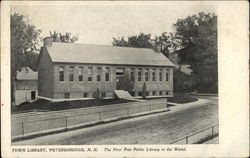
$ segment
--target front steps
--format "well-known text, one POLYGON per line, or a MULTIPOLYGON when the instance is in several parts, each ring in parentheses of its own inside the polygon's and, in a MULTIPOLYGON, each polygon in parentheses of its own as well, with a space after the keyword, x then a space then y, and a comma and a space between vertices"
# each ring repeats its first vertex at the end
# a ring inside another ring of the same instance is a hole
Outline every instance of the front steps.
POLYGON ((121 90, 115 90, 114 92, 116 97, 119 99, 124 99, 134 101, 142 101, 144 100, 137 99, 132 97, 128 92, 129 91, 121 90))

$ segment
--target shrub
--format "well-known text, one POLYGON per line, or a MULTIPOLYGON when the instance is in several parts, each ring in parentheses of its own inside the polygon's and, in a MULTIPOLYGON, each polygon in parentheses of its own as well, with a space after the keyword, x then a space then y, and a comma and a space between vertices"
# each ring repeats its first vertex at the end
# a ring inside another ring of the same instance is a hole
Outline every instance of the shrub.
POLYGON ((102 95, 101 94, 99 86, 96 91, 96 92, 93 93, 93 97, 98 100, 102 99, 102 95))
POLYGON ((144 100, 146 97, 146 95, 147 89, 145 81, 142 88, 142 96, 144 100))

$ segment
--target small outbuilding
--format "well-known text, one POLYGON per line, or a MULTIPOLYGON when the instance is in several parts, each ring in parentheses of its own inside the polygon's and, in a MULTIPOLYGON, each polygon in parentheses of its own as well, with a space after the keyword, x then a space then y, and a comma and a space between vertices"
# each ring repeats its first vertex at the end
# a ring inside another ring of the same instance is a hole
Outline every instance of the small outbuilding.
POLYGON ((37 99, 38 89, 38 72, 33 71, 29 68, 28 67, 24 67, 20 72, 17 72, 17 74, 15 84, 15 105, 18 105, 24 102, 28 102, 33 101, 37 99))

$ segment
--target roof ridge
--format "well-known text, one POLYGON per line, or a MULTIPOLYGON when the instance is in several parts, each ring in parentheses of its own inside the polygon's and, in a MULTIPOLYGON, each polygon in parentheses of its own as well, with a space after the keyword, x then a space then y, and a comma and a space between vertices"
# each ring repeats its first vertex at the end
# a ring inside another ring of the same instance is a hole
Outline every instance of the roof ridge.
POLYGON ((91 45, 96 46, 111 47, 121 48, 128 49, 142 49, 153 50, 153 48, 146 48, 132 47, 118 46, 109 45, 99 44, 94 44, 80 43, 73 43, 59 42, 52 42, 54 43, 61 44, 76 45, 91 45))

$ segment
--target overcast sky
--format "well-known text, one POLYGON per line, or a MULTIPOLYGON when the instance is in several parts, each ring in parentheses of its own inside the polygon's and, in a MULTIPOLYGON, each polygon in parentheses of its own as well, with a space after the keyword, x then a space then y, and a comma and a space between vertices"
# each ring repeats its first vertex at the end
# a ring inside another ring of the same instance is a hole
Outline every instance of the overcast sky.
POLYGON ((150 4, 145 2, 143 5, 135 3, 133 4, 126 3, 117 5, 116 3, 109 3, 101 5, 86 5, 85 2, 83 6, 79 5, 43 6, 12 6, 11 13, 15 12, 22 13, 28 16, 33 24, 42 31, 41 37, 45 37, 49 35, 49 31, 68 32, 79 35, 79 40, 77 43, 93 44, 112 45, 112 37, 118 37, 138 34, 141 32, 146 33, 150 33, 153 35, 158 35, 164 32, 172 31, 172 25, 176 22, 178 18, 184 18, 190 15, 196 14, 202 11, 207 12, 216 12, 212 4, 201 4, 201 2, 195 2, 189 3, 181 1, 176 2, 163 2, 150 4))

